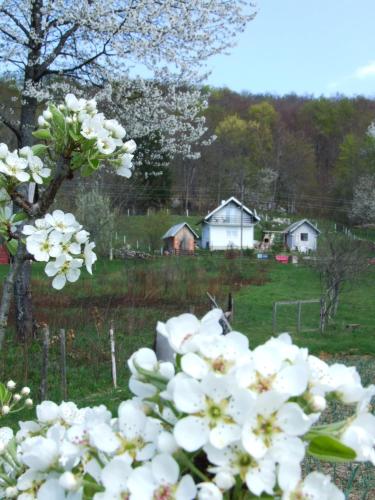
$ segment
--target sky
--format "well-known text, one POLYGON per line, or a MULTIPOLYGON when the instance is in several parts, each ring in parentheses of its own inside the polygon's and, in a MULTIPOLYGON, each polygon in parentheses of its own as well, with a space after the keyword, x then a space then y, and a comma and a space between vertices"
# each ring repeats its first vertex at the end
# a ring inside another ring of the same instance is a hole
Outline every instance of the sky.
POLYGON ((299 95, 330 96, 340 93, 349 96, 362 94, 375 99, 375 0, 257 0, 257 14, 254 20, 250 22, 245 32, 237 37, 237 46, 230 50, 230 55, 215 56, 208 61, 208 68, 212 71, 206 82, 215 87, 227 87, 239 92, 284 94, 295 93, 299 95))

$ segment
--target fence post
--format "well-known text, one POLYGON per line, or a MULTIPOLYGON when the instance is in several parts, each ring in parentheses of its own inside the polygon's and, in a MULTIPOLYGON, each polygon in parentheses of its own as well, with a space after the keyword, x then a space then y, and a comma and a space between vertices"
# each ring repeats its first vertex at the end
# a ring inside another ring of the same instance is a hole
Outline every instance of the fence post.
POLYGON ((45 323, 43 323, 42 328, 43 341, 42 366, 41 382, 40 389, 40 397, 42 401, 46 399, 47 395, 48 385, 48 375, 49 353, 49 338, 50 334, 48 325, 45 323))
POLYGON ((302 305, 300 301, 299 300, 297 307, 297 333, 300 333, 301 329, 301 313, 302 305))
POLYGON ((66 401, 67 399, 67 387, 66 364, 66 340, 65 331, 64 329, 60 329, 60 369, 61 387, 61 391, 63 400, 66 401))
POLYGON ((111 320, 110 323, 110 328, 109 333, 110 339, 111 359, 112 369, 112 373, 113 385, 116 390, 117 386, 117 377, 116 364, 115 345, 114 324, 113 320, 111 320))
POLYGON ((274 302, 273 307, 273 333, 276 333, 277 315, 277 304, 278 303, 274 302))
POLYGON ((320 300, 320 329, 321 333, 324 333, 325 325, 325 301, 323 297, 320 300))

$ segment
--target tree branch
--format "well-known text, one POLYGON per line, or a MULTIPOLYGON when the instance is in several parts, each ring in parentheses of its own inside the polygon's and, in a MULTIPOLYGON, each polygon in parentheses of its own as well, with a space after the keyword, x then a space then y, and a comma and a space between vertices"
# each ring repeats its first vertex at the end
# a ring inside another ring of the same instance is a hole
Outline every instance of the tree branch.
POLYGON ((68 39, 79 27, 78 23, 75 23, 70 29, 60 36, 60 39, 57 45, 52 52, 47 58, 39 67, 39 78, 44 75, 49 65, 53 63, 53 62, 60 54, 65 44, 68 39))
POLYGON ((18 146, 20 147, 21 143, 21 135, 19 129, 18 129, 7 119, 1 115, 0 114, 0 119, 3 124, 12 132, 13 132, 17 139, 18 146))
POLYGON ((28 39, 29 35, 29 32, 15 16, 6 9, 1 9, 0 13, 1 12, 2 12, 10 18, 16 25, 26 36, 28 39))
POLYGON ((9 193, 10 196, 13 202, 15 203, 31 217, 33 216, 33 206, 22 194, 15 190, 14 191, 9 193))
POLYGON ((46 212, 52 203, 63 181, 68 178, 72 175, 72 171, 70 169, 70 157, 61 157, 58 161, 56 171, 54 177, 45 190, 41 195, 38 201, 31 206, 31 213, 33 217, 37 217, 44 216, 46 212))

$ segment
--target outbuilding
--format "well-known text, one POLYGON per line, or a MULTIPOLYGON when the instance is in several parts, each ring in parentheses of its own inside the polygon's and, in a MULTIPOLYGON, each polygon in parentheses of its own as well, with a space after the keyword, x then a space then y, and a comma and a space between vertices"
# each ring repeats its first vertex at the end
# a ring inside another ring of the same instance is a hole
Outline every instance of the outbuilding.
POLYGON ((164 250, 169 253, 178 254, 176 255, 185 254, 194 254, 196 243, 199 237, 197 233, 192 229, 188 223, 183 222, 173 226, 166 232, 162 238, 164 241, 164 250))
POLYGON ((285 244, 289 250, 296 250, 305 253, 309 251, 315 251, 317 248, 317 240, 320 233, 319 229, 307 219, 302 219, 292 224, 284 230, 284 238, 285 244))
POLYGON ((254 247, 254 226, 260 219, 257 215, 234 197, 232 197, 225 201, 222 201, 221 205, 211 212, 201 221, 202 227, 201 247, 212 250, 225 250, 229 248, 240 248, 245 249, 254 247))

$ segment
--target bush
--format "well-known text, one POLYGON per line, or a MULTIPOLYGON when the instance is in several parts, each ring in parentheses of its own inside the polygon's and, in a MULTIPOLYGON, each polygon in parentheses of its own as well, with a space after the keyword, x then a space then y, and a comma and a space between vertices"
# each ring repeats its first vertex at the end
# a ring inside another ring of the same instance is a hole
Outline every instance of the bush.
POLYGON ((96 250, 99 255, 109 255, 109 245, 111 244, 115 230, 116 223, 116 219, 119 215, 117 210, 111 207, 110 198, 104 194, 100 193, 98 189, 94 188, 93 190, 80 195, 76 198, 77 218, 80 222, 91 234, 91 238, 96 244, 96 250))

